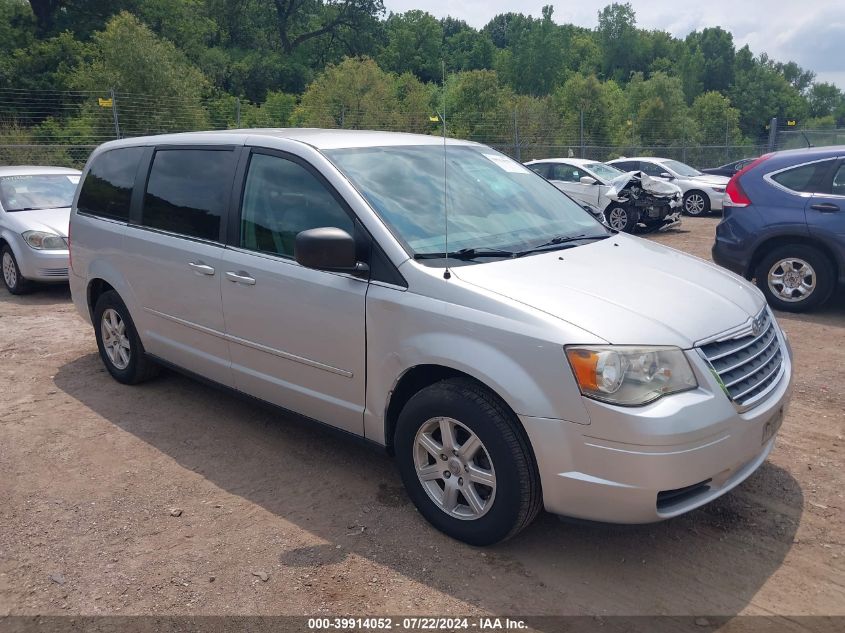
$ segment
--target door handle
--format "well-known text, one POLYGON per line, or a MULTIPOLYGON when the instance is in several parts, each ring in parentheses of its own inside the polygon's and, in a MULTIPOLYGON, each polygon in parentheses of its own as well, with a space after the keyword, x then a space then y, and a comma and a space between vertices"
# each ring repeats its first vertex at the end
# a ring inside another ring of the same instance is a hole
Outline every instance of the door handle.
POLYGON ((188 265, 191 269, 200 274, 212 276, 215 272, 215 269, 212 267, 203 263, 201 260, 197 262, 189 262, 188 265))
POLYGON ((243 271, 235 272, 231 271, 227 271, 226 276, 229 281, 239 283, 246 285, 256 285, 256 280, 247 273, 243 271))
POLYGON ((830 203, 817 203, 819 204, 810 205, 812 209, 825 213, 830 213, 839 211, 841 209, 838 205, 830 203))

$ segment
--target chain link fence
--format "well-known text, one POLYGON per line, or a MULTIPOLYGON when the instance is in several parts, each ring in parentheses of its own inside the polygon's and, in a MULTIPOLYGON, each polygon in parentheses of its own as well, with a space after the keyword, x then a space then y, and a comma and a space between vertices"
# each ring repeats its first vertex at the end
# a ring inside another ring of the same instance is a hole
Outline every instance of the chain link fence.
MULTIPOLYGON (((94 147, 114 138, 187 131, 269 127, 310 127, 372 129, 430 134, 442 134, 440 116, 435 112, 348 108, 345 104, 302 109, 291 95, 275 95, 259 106, 228 95, 187 104, 180 99, 111 91, 30 91, 0 87, 0 164, 44 164, 82 166, 94 147)), ((602 161, 622 156, 651 155, 672 158, 703 169, 778 149, 845 143, 845 130, 804 130, 778 126, 775 133, 755 140, 741 139, 728 121, 703 122, 697 131, 688 134, 684 123, 677 120, 636 120, 633 115, 626 121, 613 123, 592 118, 583 111, 556 113, 542 107, 520 110, 446 113, 447 134, 489 145, 521 161, 552 157, 576 157, 602 161)))

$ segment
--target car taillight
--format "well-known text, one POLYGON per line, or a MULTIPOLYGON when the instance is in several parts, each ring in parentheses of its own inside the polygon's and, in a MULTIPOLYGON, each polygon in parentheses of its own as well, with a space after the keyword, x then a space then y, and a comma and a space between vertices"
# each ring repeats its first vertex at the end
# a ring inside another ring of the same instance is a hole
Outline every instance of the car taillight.
POLYGON ((773 153, 768 153, 756 159, 737 172, 730 180, 725 189, 725 194, 724 205, 734 207, 746 207, 753 203, 742 187, 739 181, 741 176, 763 162, 771 157, 773 153))

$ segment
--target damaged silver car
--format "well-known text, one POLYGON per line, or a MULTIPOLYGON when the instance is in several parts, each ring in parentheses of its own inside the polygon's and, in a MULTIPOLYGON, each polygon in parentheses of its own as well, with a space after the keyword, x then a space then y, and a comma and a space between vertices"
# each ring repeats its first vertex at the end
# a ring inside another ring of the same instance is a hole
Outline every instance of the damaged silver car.
POLYGON ((638 229, 647 231, 664 230, 680 225, 681 220, 681 210, 683 203, 683 195, 681 189, 675 185, 649 176, 643 172, 636 171, 626 173, 613 179, 610 188, 605 195, 614 202, 605 211, 607 225, 615 230, 631 233, 638 229))

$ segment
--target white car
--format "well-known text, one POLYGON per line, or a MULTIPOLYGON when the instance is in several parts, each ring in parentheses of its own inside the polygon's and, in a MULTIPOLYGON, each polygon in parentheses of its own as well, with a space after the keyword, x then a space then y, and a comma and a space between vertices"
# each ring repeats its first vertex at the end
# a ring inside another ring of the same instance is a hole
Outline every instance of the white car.
POLYGON ((22 167, 0 167, 0 262, 4 284, 11 294, 21 294, 30 290, 33 282, 59 282, 68 280, 68 249, 67 240, 70 208, 80 175, 79 170, 55 167, 26 166, 22 167))
POLYGON ((652 177, 667 180, 678 186, 683 191, 683 212, 691 216, 699 216, 714 211, 721 211, 725 189, 730 179, 723 176, 705 174, 683 163, 671 159, 651 157, 634 157, 610 160, 606 164, 625 171, 641 171, 652 177))
POLYGON ((526 162, 526 166, 577 201, 595 209, 595 213, 603 218, 605 224, 616 230, 633 233, 640 224, 648 229, 674 225, 679 221, 679 213, 672 210, 680 204, 681 189, 665 182, 653 182, 659 191, 649 191, 639 204, 632 197, 629 192, 620 198, 620 190, 627 186, 631 176, 636 177, 636 172, 629 174, 609 165, 592 160, 572 158, 550 158, 526 162), (670 204, 669 198, 677 195, 677 200, 673 199, 670 204))

